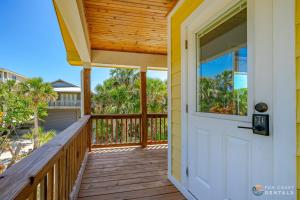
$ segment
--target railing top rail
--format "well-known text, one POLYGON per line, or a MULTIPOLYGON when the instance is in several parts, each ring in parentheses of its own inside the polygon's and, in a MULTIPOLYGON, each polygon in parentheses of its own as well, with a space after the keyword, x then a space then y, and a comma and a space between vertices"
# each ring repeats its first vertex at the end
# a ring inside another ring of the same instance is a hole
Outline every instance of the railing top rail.
POLYGON ((148 119, 149 117, 152 118, 166 117, 167 117, 167 113, 148 113, 147 115, 148 119))
POLYGON ((92 118, 97 119, 119 119, 124 118, 122 119, 129 118, 140 118, 141 116, 141 114, 95 114, 97 115, 92 115, 92 118))
MULTIPOLYGON (((97 119, 116 119, 133 118, 137 118, 141 117, 141 114, 137 113, 139 114, 96 114, 92 115, 92 118, 97 119)), ((147 117, 155 118, 162 117, 167 117, 167 113, 150 113, 146 115, 148 116, 147 117)))
POLYGON ((75 100, 59 100, 49 101, 52 102, 78 102, 82 100, 77 100, 79 99, 75 100))
POLYGON ((42 179, 44 175, 49 169, 56 162, 60 155, 63 151, 77 134, 79 134, 82 128, 89 122, 90 116, 84 116, 76 122, 63 131, 52 140, 46 144, 32 152, 29 156, 23 159, 19 162, 5 171, 4 173, 0 175, 0 199, 13 199, 22 192, 26 192, 26 190, 31 190, 33 186, 42 179))

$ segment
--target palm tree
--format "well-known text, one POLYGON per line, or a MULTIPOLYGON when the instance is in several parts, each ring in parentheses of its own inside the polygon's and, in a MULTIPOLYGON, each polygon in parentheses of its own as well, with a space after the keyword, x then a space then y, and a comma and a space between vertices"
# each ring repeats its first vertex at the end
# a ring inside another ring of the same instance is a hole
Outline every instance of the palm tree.
POLYGON ((25 81, 19 84, 21 94, 23 95, 30 100, 31 104, 30 106, 33 111, 34 117, 34 126, 33 135, 34 145, 34 149, 38 148, 39 142, 39 123, 38 125, 39 119, 39 108, 42 106, 46 106, 49 101, 53 101, 57 99, 57 94, 53 89, 50 83, 44 83, 42 78, 33 78, 25 81))

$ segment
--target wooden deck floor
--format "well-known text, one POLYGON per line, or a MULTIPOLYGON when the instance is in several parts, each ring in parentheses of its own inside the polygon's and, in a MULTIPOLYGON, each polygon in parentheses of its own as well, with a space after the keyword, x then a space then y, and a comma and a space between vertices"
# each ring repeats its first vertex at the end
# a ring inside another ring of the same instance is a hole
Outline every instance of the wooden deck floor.
POLYGON ((154 145, 144 149, 137 147, 101 149, 94 149, 89 155, 85 171, 83 177, 78 198, 81 200, 122 200, 132 199, 155 200, 161 199, 168 200, 178 200, 185 199, 182 195, 167 179, 167 145, 154 145))

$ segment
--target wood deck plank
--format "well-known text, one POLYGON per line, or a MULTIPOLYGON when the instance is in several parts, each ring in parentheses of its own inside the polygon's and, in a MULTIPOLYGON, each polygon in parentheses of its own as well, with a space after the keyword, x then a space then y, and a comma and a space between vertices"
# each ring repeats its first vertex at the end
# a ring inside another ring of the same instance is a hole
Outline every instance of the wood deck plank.
POLYGON ((94 149, 89 155, 87 165, 83 177, 78 197, 79 200, 92 200, 97 199, 110 200, 141 199, 158 200, 162 199, 169 200, 185 199, 182 195, 172 184, 167 178, 167 145, 154 145, 144 149, 137 147, 116 148, 98 149, 94 149))

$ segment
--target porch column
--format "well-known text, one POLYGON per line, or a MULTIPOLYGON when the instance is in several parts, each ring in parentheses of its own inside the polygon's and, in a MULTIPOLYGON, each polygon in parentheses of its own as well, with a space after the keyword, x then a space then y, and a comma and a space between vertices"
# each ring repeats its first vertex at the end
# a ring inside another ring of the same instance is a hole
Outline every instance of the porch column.
POLYGON ((91 113, 91 86, 90 78, 91 68, 84 67, 81 72, 81 116, 88 115, 92 114, 91 113))
MULTIPOLYGON (((90 78, 91 70, 90 65, 86 64, 82 67, 84 67, 81 72, 81 116, 87 115, 91 115, 91 83, 90 78)), ((91 147, 92 127, 91 120, 90 120, 87 125, 87 131, 88 137, 87 144, 89 148, 89 151, 91 151, 91 147)))
POLYGON ((146 77, 147 67, 140 67, 140 82, 141 80, 140 89, 140 100, 141 116, 142 114, 141 121, 141 128, 142 146, 143 148, 147 147, 147 137, 148 139, 147 131, 148 127, 147 126, 147 104, 146 81, 147 80, 146 77))

